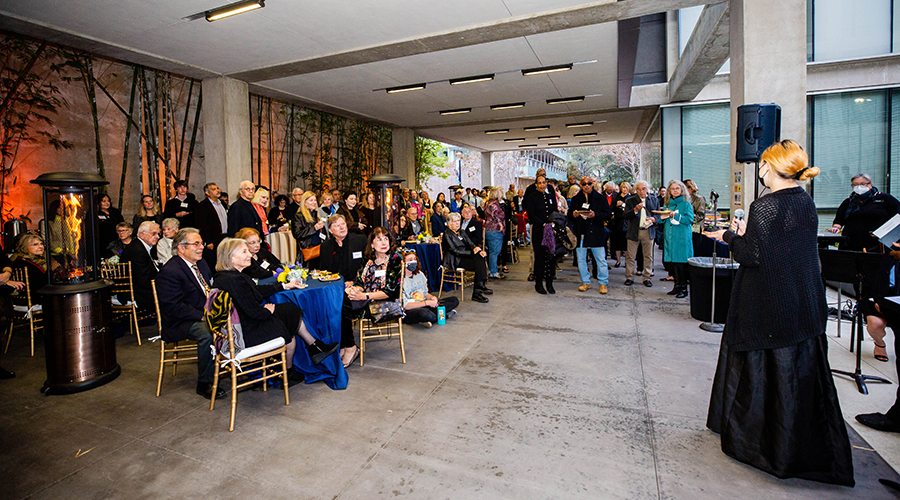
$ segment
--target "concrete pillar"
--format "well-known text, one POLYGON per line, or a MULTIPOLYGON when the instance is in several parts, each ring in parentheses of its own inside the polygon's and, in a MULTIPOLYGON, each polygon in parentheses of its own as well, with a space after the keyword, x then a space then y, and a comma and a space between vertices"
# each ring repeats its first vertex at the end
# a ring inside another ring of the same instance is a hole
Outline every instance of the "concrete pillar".
POLYGON ((203 97, 202 110, 206 181, 215 183, 224 191, 234 196, 238 189, 241 181, 251 179, 251 152, 249 95, 247 83, 226 77, 218 77, 204 80, 202 84, 203 97))
POLYGON ((415 134, 413 130, 408 128, 399 128, 392 131, 393 173, 401 176, 408 182, 402 187, 411 188, 416 188, 415 145, 415 134))
POLYGON ((492 152, 481 152, 481 186, 478 187, 493 186, 493 179, 492 156, 492 152))
MULTIPOLYGON (((746 210, 753 199, 756 180, 755 165, 735 163, 737 116, 737 107, 745 104, 775 103, 782 107, 781 138, 794 140, 805 147, 807 139, 807 115, 806 30, 807 0, 730 0, 730 36, 731 150, 732 174, 731 206, 746 210), (740 182, 736 182, 739 174, 740 182)), ((720 200, 720 207, 728 204, 720 200)))

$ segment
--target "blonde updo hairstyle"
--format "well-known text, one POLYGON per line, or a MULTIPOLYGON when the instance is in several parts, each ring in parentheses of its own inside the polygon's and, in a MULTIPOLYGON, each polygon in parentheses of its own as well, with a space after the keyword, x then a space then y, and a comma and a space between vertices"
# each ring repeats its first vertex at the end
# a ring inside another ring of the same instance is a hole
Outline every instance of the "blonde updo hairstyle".
POLYGON ((807 154, 798 143, 789 139, 775 143, 766 149, 760 157, 760 161, 768 164, 774 172, 784 179, 794 179, 800 181, 807 181, 815 177, 820 173, 820 169, 816 167, 810 167, 808 164, 809 160, 807 154))

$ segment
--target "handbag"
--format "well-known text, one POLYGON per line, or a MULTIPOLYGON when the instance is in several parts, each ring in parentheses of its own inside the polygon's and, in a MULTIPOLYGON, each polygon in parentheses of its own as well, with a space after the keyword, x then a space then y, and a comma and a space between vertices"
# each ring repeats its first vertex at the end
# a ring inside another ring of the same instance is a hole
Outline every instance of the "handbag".
POLYGON ((405 317, 405 312, 402 304, 402 300, 388 301, 385 300, 381 301, 374 301, 369 304, 369 312, 373 323, 378 324, 394 320, 405 317))
POLYGON ((320 249, 321 245, 317 245, 312 247, 306 248, 300 248, 303 256, 303 260, 306 261, 312 260, 318 258, 320 255, 320 249))

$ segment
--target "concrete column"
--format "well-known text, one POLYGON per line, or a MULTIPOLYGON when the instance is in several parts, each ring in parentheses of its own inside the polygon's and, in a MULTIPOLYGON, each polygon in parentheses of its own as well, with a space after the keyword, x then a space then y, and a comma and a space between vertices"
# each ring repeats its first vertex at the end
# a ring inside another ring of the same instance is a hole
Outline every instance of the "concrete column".
POLYGON ((492 152, 481 152, 481 185, 479 188, 486 186, 493 186, 493 179, 492 156, 492 152))
POLYGON ((407 182, 406 187, 411 189, 416 187, 415 148, 415 134, 413 130, 408 128, 399 128, 392 131, 393 174, 402 176, 407 182))
POLYGON ((248 86, 246 82, 224 77, 203 80, 202 85, 203 96, 202 111, 206 182, 214 182, 224 191, 233 194, 237 192, 240 182, 251 179, 251 149, 249 99, 248 86))
MULTIPOLYGON (((731 208, 748 208, 753 199, 756 180, 755 166, 735 163, 737 116, 737 107, 744 104, 775 103, 782 107, 781 138, 794 140, 805 147, 807 139, 807 114, 806 31, 807 0, 730 0, 730 39, 731 147, 732 177, 731 208), (740 184, 734 181, 740 172, 740 184)), ((720 206, 725 206, 724 200, 720 200, 720 206)))

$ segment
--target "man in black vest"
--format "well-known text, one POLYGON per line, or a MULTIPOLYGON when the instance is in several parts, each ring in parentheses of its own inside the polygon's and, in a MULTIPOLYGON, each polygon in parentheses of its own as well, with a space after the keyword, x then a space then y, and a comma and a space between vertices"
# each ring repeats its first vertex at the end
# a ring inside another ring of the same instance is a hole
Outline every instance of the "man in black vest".
POLYGON ((612 217, 612 211, 605 196, 601 195, 593 190, 594 179, 586 175, 580 180, 581 191, 572 198, 567 216, 574 227, 574 231, 578 239, 576 250, 576 258, 582 282, 579 291, 585 292, 591 288, 590 274, 587 263, 587 251, 593 254, 596 263, 600 295, 608 293, 608 269, 606 259, 606 242, 608 238, 608 231, 604 224, 612 217))

